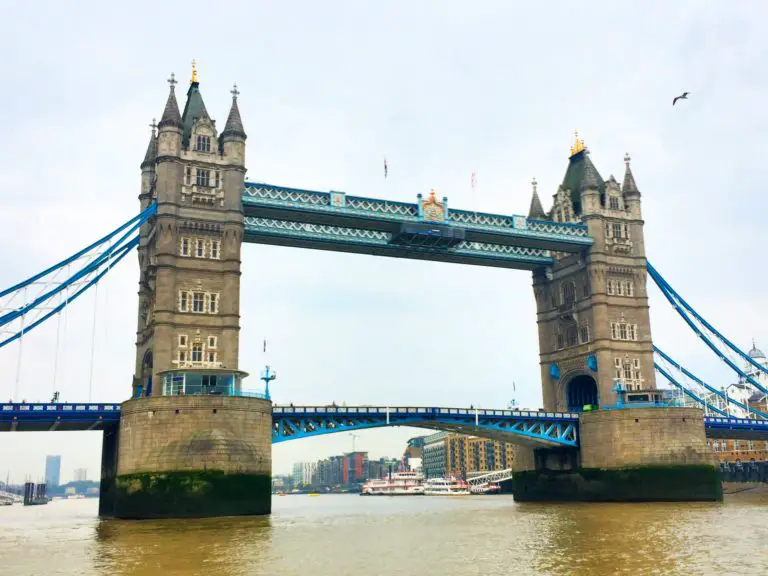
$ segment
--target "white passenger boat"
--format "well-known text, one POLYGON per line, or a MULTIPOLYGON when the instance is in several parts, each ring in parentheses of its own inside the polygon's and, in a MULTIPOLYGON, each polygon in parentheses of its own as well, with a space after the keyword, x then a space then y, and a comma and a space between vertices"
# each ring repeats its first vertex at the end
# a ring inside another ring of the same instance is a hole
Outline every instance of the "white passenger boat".
POLYGON ((462 480, 455 478, 430 478, 424 482, 424 495, 444 495, 448 496, 469 495, 470 492, 468 484, 462 480))
POLYGON ((424 495, 423 477, 420 473, 409 471, 393 473, 382 479, 373 479, 368 481, 363 487, 360 494, 362 496, 405 496, 424 495))

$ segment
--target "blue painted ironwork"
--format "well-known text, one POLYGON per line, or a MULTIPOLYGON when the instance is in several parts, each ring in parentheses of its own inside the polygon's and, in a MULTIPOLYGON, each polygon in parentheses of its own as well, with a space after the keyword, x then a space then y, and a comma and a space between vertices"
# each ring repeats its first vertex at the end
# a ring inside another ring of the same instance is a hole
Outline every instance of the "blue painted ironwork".
POLYGON ((754 440, 768 440, 768 420, 748 418, 718 417, 705 416, 704 421, 707 438, 737 439, 754 440))
POLYGON ((265 399, 270 400, 269 387, 269 383, 276 379, 277 375, 275 371, 270 371, 270 367, 268 364, 262 374, 260 379, 265 382, 265 390, 264 395, 265 399))
MULTIPOLYGON (((578 446, 578 413, 539 412, 512 410, 407 407, 273 406, 273 443, 339 432, 388 426, 411 426, 483 436, 536 447, 578 446)), ((119 425, 120 404, 80 403, 8 403, 0 405, 0 431, 69 431, 102 430, 119 425)), ((768 420, 722 417, 704 417, 707 437, 743 439, 768 439, 768 420)), ((264 398, 264 393, 241 391, 240 395, 264 398)))
POLYGON ((760 411, 747 404, 742 403, 735 399, 729 397, 723 392, 709 385, 682 366, 656 346, 654 345, 652 350, 664 360, 681 372, 686 376, 713 394, 726 401, 727 404, 733 404, 738 407, 753 413, 758 417, 768 419, 768 413, 760 411))
MULTIPOLYGON (((321 224, 343 228, 383 231, 393 233, 403 224, 430 222, 456 227, 465 231, 468 242, 504 245, 573 252, 589 247, 593 241, 586 225, 528 220, 522 216, 508 216, 452 209, 448 211, 446 197, 439 203, 432 197, 426 201, 419 195, 416 204, 379 199, 350 196, 340 192, 319 192, 258 183, 246 183, 241 195, 245 216, 313 224, 321 224), (430 203, 438 207, 429 217, 421 207, 430 207, 430 203)), ((256 235, 245 241, 260 241, 256 235)))
POLYGON ((654 363, 655 369, 666 378, 673 385, 697 403, 713 412, 722 416, 728 416, 727 413, 710 404, 696 394, 680 383, 657 363, 654 363))
POLYGON ((120 417, 120 404, 76 403, 42 404, 38 403, 10 403, 0 405, 0 431, 48 431, 101 430, 118 424, 120 417))
POLYGON ((531 269, 552 264, 553 260, 548 250, 526 247, 480 242, 461 241, 451 248, 438 248, 430 246, 404 246, 394 241, 395 233, 384 231, 319 224, 250 216, 245 216, 245 240, 298 246, 333 249, 341 251, 359 252, 395 256, 420 256, 437 260, 531 269))
MULTIPOLYGON (((656 283, 666 298, 688 325, 710 349, 714 353, 742 378, 754 387, 765 394, 768 394, 768 390, 763 386, 754 378, 743 371, 731 360, 721 352, 692 320, 678 302, 683 303, 682 299, 666 282, 649 263, 647 267, 649 274, 656 283)), ((725 342, 731 347, 734 346, 726 340, 725 342)), ((760 370, 765 370, 762 366, 760 370)), ((696 318, 700 318, 697 314, 696 318)), ((713 330, 716 334, 720 334, 713 330)))
POLYGON ((273 443, 339 432, 388 426, 411 426, 483 436, 535 447, 578 446, 578 414, 570 413, 431 407, 399 407, 287 406, 274 406, 273 411, 273 443))
MULTIPOLYGON (((657 285, 665 294, 675 308, 684 318, 690 324, 684 312, 672 299, 676 300, 679 304, 689 312, 704 326, 729 348, 754 367, 764 373, 768 374, 768 368, 762 365, 734 344, 717 330, 700 315, 696 311, 686 300, 679 295, 651 264, 647 261, 647 268, 650 275, 657 285)), ((764 392, 768 391, 760 389, 764 392)))

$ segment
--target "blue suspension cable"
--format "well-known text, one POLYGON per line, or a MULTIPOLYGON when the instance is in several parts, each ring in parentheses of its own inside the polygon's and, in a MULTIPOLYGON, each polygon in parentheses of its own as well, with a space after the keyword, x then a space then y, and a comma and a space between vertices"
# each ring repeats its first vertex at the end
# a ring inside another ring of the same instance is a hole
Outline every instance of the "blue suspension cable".
POLYGON ((664 295, 688 325, 711 350, 733 370, 757 389, 768 395, 768 390, 759 383, 752 377, 745 373, 735 364, 719 350, 690 318, 685 311, 681 309, 672 296, 667 290, 663 284, 663 279, 655 277, 658 273, 649 264, 648 271, 657 284, 664 295))
POLYGON ((78 280, 98 269, 106 261, 110 260, 112 254, 121 248, 121 244, 145 222, 150 217, 145 215, 131 226, 129 230, 104 252, 77 272, 64 282, 38 297, 30 303, 25 305, 14 311, 7 313, 0 317, 0 326, 7 324, 17 318, 26 314, 33 309, 57 294, 78 280))
POLYGON ((17 284, 0 292, 0 298, 1 298, 26 286, 69 264, 95 248, 108 241, 129 226, 138 220, 144 218, 144 221, 156 212, 157 206, 154 202, 145 210, 112 232, 68 258, 17 284))
POLYGON ((723 411, 711 405, 694 393, 675 380, 672 376, 656 363, 654 363, 655 369, 663 375, 674 385, 695 401, 703 405, 719 415, 727 417, 727 414, 723 411))
POLYGON ((666 361, 682 372, 686 376, 694 381, 712 393, 729 403, 760 416, 760 417, 768 419, 768 414, 753 408, 747 404, 746 405, 728 396, 722 392, 704 382, 682 366, 656 346, 654 344, 653 350, 666 361))
POLYGON ((139 237, 138 235, 129 242, 120 248, 118 252, 113 258, 113 266, 105 268, 102 270, 92 279, 66 300, 48 312, 48 313, 20 331, 0 342, 0 348, 1 348, 20 338, 22 334, 27 334, 32 330, 62 310, 95 284, 126 255, 139 244, 139 237))
POLYGON ((754 367, 767 374, 768 374, 768 369, 755 361, 749 355, 745 353, 717 330, 695 311, 668 283, 648 261, 647 268, 653 279, 662 290, 668 290, 680 304, 684 307, 713 334, 735 352, 754 367), (664 289, 660 284, 664 284, 664 289))

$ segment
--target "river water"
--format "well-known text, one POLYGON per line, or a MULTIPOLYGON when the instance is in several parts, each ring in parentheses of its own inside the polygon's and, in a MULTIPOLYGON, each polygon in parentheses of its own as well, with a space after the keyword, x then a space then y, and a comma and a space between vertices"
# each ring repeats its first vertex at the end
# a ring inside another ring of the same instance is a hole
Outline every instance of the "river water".
POLYGON ((128 576, 247 576, 264 575, 295 576, 422 576, 567 575, 612 576, 618 574, 645 575, 768 575, 768 494, 743 493, 726 497, 724 504, 515 504, 510 496, 363 498, 353 495, 290 496, 274 497, 272 517, 232 518, 177 521, 132 521, 98 520, 96 500, 63 500, 36 507, 0 507, 0 575, 27 576, 71 575, 128 576))

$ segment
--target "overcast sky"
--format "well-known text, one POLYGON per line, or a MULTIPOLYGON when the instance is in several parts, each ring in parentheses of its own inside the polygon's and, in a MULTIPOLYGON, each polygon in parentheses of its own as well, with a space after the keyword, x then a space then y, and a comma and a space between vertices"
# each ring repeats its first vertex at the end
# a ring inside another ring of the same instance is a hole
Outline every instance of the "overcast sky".
MULTIPOLYGON (((767 6, 760 2, 417 2, 385 2, 180 2, 80 3, 40 2, 1 4, 0 19, 13 22, 0 39, 4 59, 0 97, 0 195, 0 288, 10 285, 67 256, 137 214, 140 168, 153 118, 162 115, 170 72, 177 74, 181 107, 192 58, 196 58, 205 105, 221 127, 226 118, 233 81, 241 88, 240 109, 247 132, 248 178, 275 184, 409 201, 433 188, 453 206, 509 214, 527 214, 534 176, 547 209, 564 173, 575 127, 580 131, 602 176, 621 178, 627 151, 642 195, 648 258, 689 301, 739 344, 748 347, 753 336, 768 349, 764 256, 766 200, 765 156, 768 131, 767 6), (690 99, 672 108, 672 97, 690 90, 690 99), (389 162, 389 179, 383 180, 383 156, 389 162), (472 171, 478 176, 474 195, 469 182, 472 171)), ((267 361, 278 370, 273 399, 280 402, 503 407, 514 395, 522 406, 541 405, 535 314, 530 273, 246 244, 243 251, 241 366, 255 377, 267 361)), ((90 363, 95 294, 85 295, 68 313, 55 387, 67 401, 86 401, 91 381, 93 401, 122 401, 129 396, 133 369, 138 263, 132 254, 99 286, 93 371, 90 363)), ((81 466, 98 477, 100 433, 0 434, 0 477, 42 476, 46 453, 61 454, 64 482, 81 466)), ((716 384, 733 380, 685 328, 654 287, 651 301, 654 342, 716 384)), ((24 337, 19 394, 27 400, 48 400, 54 388, 56 323, 24 337)), ((295 460, 313 460, 352 449, 350 435, 342 434, 281 444, 274 449, 274 472, 286 472, 295 460)), ((375 457, 400 455, 413 429, 362 432, 355 445, 375 457)), ((14 395, 19 349, 15 344, 0 350, 0 400, 14 395)))

